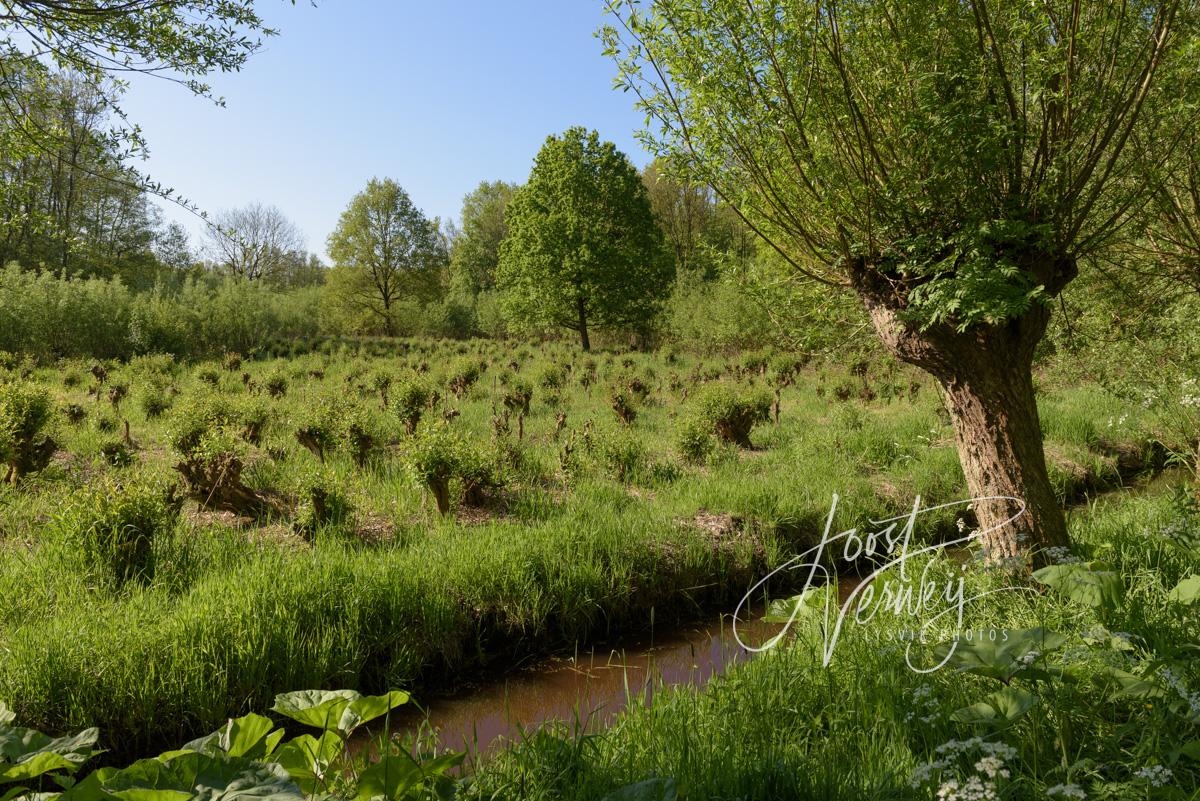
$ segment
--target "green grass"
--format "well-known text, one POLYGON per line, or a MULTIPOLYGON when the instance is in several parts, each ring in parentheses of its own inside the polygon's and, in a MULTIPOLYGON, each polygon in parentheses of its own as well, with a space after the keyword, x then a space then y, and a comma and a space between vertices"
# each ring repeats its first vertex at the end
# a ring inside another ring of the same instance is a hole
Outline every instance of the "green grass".
MULTIPOLYGON (((650 706, 635 704, 601 735, 575 736, 564 728, 540 731, 478 770, 471 798, 601 799, 623 787, 657 778, 675 781, 680 799, 721 798, 821 799, 930 798, 932 789, 912 787, 909 780, 919 765, 938 757, 937 746, 978 736, 1016 749, 1006 768, 1012 775, 997 788, 1003 798, 1045 798, 1048 786, 1077 784, 1092 798, 1195 798, 1200 791, 1200 759, 1178 755, 1178 748, 1200 736, 1200 717, 1169 690, 1157 698, 1113 697, 1103 666, 1111 664, 1154 680, 1160 665, 1172 660, 1194 693, 1200 679, 1192 653, 1199 646, 1196 611, 1167 601, 1167 591, 1184 576, 1200 574, 1200 556, 1193 541, 1181 547, 1154 535, 1176 518, 1164 494, 1106 500, 1072 515, 1072 530, 1080 555, 1108 560, 1128 592, 1120 607, 1099 611, 1049 592, 999 593, 971 605, 968 627, 1007 629, 1042 627, 1069 635, 1068 643, 1051 662, 1068 670, 1068 679, 1035 685, 1039 704, 1006 730, 952 721, 949 714, 1000 688, 996 681, 947 669, 923 677, 909 669, 900 649, 887 638, 898 622, 887 618, 845 629, 829 668, 821 667, 819 625, 803 626, 795 639, 699 689, 677 688, 658 693, 650 706), (1134 635, 1129 651, 1086 642, 1081 633, 1097 626, 1134 635), (1169 785, 1157 788, 1134 776, 1138 769, 1168 764, 1174 775, 1169 785)), ((973 569, 968 582, 974 593, 1001 586, 1001 579, 973 569)), ((970 755, 956 768, 961 783, 973 774, 970 755)))
MULTIPOLYGON (((131 391, 118 410, 88 395, 90 363, 70 362, 37 370, 31 377, 51 389, 59 408, 75 402, 89 411, 79 426, 59 420, 53 433, 64 449, 45 472, 0 491, 0 693, 25 724, 51 732, 100 725, 117 758, 152 751, 212 730, 228 716, 269 706, 274 693, 314 686, 429 691, 534 655, 629 633, 733 602, 762 575, 820 532, 834 491, 842 497, 838 522, 848 526, 906 510, 917 493, 932 503, 963 497, 962 477, 935 390, 913 373, 880 366, 867 380, 881 386, 919 382, 917 397, 838 402, 831 388, 849 378, 835 369, 806 371, 782 393, 782 420, 754 428, 752 451, 719 445, 704 464, 687 464, 676 450, 677 433, 702 376, 763 388, 765 378, 739 369, 739 360, 656 354, 579 354, 562 345, 412 342, 392 346, 392 354, 358 355, 349 351, 246 362, 232 372, 216 362, 181 367, 161 358, 109 365, 109 384, 126 383, 131 391), (187 401, 210 391, 213 377, 222 396, 267 412, 261 445, 247 449, 246 483, 286 499, 273 518, 242 523, 186 505, 180 520, 155 542, 153 577, 114 587, 65 534, 69 521, 88 520, 84 490, 103 483, 174 478, 170 433, 187 401), (504 490, 499 502, 485 509, 457 508, 443 520, 408 465, 412 442, 395 416, 383 410, 373 378, 419 368, 442 396, 420 425, 432 426, 450 409, 460 413, 448 424, 479 445, 503 454, 504 490), (332 398, 350 405, 379 432, 380 446, 364 468, 355 466, 343 441, 321 465, 293 436, 318 401, 332 398), (292 498, 315 481, 337 487, 355 508, 349 519, 306 536, 295 530, 292 498), (523 439, 493 435, 510 361, 534 391, 523 439), (620 375, 638 375, 652 390, 631 425, 623 428, 609 407, 607 384, 620 375), (448 392, 447 375, 466 358, 487 362, 489 368, 461 399, 448 392), (103 447, 120 439, 120 421, 129 420, 136 462, 127 468, 106 464, 103 447), (732 515, 745 524, 720 536, 687 523, 701 510, 732 515), (173 407, 149 420, 137 399, 151 385, 162 386, 173 407), (286 376, 289 390, 279 399, 243 385, 242 373, 261 388, 276 375, 286 376), (568 376, 559 390, 539 382, 554 365, 568 376), (608 444, 618 436, 635 446, 614 451, 608 444), (566 427, 554 438, 558 413, 566 413, 566 427), (112 420, 117 430, 100 431, 99 419, 112 420), (633 461, 622 482, 622 461, 633 461)), ((1064 499, 1118 479, 1115 458, 1098 435, 1096 390, 1057 387, 1044 398, 1049 450, 1072 458, 1053 468, 1064 499)), ((1152 435, 1153 419, 1111 404, 1102 408, 1127 415, 1110 439, 1136 449, 1152 435)), ((954 530, 949 512, 925 522, 930 538, 954 530)))

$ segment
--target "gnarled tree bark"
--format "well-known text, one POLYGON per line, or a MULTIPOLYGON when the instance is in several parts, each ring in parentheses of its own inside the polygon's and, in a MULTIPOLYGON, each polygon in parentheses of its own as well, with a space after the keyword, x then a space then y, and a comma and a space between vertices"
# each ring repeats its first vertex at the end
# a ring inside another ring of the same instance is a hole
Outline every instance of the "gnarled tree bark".
MULTIPOLYGON (((974 506, 988 560, 994 563, 1033 552, 1035 564, 1043 564, 1045 548, 1070 545, 1064 514, 1049 479, 1032 378, 1033 352, 1045 332, 1051 314, 1048 307, 1035 301, 1025 314, 996 325, 975 325, 964 331, 944 322, 922 328, 902 318, 908 292, 878 272, 862 266, 851 271, 853 287, 863 302, 882 342, 897 358, 927 371, 938 381, 954 430, 960 461, 971 497, 978 500, 974 506)), ((1077 273, 1074 260, 1041 258, 1037 274, 1050 297, 1056 296, 1077 273)))

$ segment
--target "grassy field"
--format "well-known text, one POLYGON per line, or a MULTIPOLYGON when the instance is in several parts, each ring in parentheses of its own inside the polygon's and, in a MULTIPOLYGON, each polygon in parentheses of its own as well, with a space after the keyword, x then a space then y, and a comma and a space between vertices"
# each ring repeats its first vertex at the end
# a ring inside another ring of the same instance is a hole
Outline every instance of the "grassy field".
MULTIPOLYGON (((768 352, 702 359, 678 352, 581 354, 558 344, 411 342, 354 344, 272 358, 181 365, 161 356, 108 365, 71 361, 35 368, 10 359, 8 381, 48 393, 55 413, 48 427, 58 448, 46 468, 0 490, 0 693, 24 724, 55 732, 99 725, 113 761, 143 755, 212 730, 231 715, 268 708, 275 693, 305 688, 435 691, 528 657, 631 634, 733 604, 758 578, 819 537, 834 492, 841 496, 838 523, 847 526, 907 511, 917 493, 932 504, 964 497, 962 477, 935 386, 897 365, 803 366, 768 352), (180 463, 211 482, 180 503, 180 463), (719 436, 737 414, 750 439, 719 436)), ((1063 386, 1043 375, 1042 416, 1056 486, 1069 504, 1129 482, 1160 463, 1153 418, 1088 385, 1063 386)), ((709 695, 673 697, 652 712, 632 715, 604 742, 599 779, 580 775, 580 794, 649 772, 677 774, 687 763, 661 763, 637 742, 658 737, 658 727, 689 727, 687 714, 718 716, 722 699, 744 684, 762 704, 810 665, 795 647, 741 672, 709 695)), ((920 536, 935 540, 956 531, 953 512, 925 518, 920 536)), ((754 777, 731 769, 729 790, 776 780, 765 762, 754 777)), ((725 793, 714 760, 698 785, 725 793)), ((789 766, 827 757, 795 747, 789 766)), ((827 747, 862 748, 862 742, 838 737, 827 747)), ((514 763, 502 763, 497 786, 507 785, 514 763)), ((815 697, 792 707, 810 717, 815 697)), ((698 759, 705 752, 688 747, 679 758, 698 759)), ((882 780, 872 768, 854 781, 882 780)))

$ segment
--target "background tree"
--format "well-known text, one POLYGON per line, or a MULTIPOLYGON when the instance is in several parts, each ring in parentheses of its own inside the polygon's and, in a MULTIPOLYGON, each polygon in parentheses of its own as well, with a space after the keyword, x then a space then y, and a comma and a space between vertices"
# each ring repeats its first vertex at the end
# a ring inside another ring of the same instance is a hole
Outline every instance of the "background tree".
POLYGON ((352 199, 329 239, 329 253, 337 268, 336 290, 337 300, 373 317, 389 336, 396 333, 395 306, 402 299, 429 300, 437 296, 442 271, 447 263, 446 243, 437 225, 426 218, 397 183, 390 179, 372 179, 366 188, 352 199))
POLYGON ((575 126, 560 136, 549 137, 537 156, 528 183, 513 196, 506 216, 510 231, 501 248, 497 280, 506 317, 525 325, 564 327, 578 332, 584 351, 590 348, 589 327, 634 327, 646 324, 654 315, 671 284, 671 264, 664 256, 662 239, 638 171, 612 143, 600 141, 598 134, 575 126))
POLYGON ((1080 261, 1128 235, 1137 211, 1150 199, 1155 166, 1170 158, 1177 133, 1195 121, 1185 101, 1194 98, 1198 75, 1188 56, 1196 47, 1196 4, 1179 1, 1131 4, 909 0, 902 3, 746 2, 739 0, 656 0, 646 9, 632 0, 608 0, 616 22, 603 30, 608 53, 618 59, 620 84, 637 92, 643 109, 662 125, 644 138, 657 153, 711 186, 798 272, 830 287, 856 292, 884 344, 899 358, 929 371, 942 385, 970 492, 986 544, 993 558, 1022 555, 1030 548, 1068 543, 1064 516, 1048 479, 1031 374, 1033 353, 1047 326, 1052 301, 1076 277, 1080 261))
POLYGON ((464 198, 461 216, 461 227, 454 238, 450 254, 451 285, 455 290, 473 295, 494 289, 501 244, 509 232, 504 213, 518 186, 502 181, 483 182, 464 198))
POLYGON ((0 263, 15 261, 24 265, 89 276, 120 276, 133 285, 150 281, 156 265, 151 242, 161 221, 136 184, 135 172, 121 163, 121 154, 105 131, 109 113, 101 94, 79 75, 24 68, 20 80, 0 84, 0 96, 26 113, 21 123, 52 133, 44 147, 34 147, 22 134, 16 122, 0 117, 0 263))
MULTIPOLYGON (((207 73, 236 71, 261 47, 262 39, 276 32, 265 26, 250 0, 6 0, 0 10, 0 117, 14 135, 8 142, 46 154, 61 154, 64 141, 70 142, 69 132, 41 124, 20 101, 29 82, 48 75, 54 67, 71 74, 97 96, 101 104, 124 120, 117 103, 129 72, 154 75, 178 82, 195 94, 210 97, 210 87, 201 80, 207 73)), ((109 146, 124 158, 144 151, 145 143, 137 127, 126 125, 107 131, 109 146)), ((173 198, 173 192, 132 171, 104 177, 132 188, 173 198)))
POLYGON ((217 214, 206 232, 209 252, 219 270, 231 276, 248 280, 274 280, 280 277, 296 258, 293 254, 303 254, 304 240, 300 230, 276 207, 255 202, 242 208, 225 210, 217 214))

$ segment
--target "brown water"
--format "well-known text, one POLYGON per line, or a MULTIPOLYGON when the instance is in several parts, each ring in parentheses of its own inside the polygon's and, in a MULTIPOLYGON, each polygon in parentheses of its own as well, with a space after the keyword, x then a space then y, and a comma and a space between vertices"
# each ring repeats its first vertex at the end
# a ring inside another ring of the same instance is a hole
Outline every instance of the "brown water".
MULTIPOLYGON (((763 606, 742 610, 734 637, 732 615, 724 614, 708 622, 675 628, 650 640, 582 651, 573 656, 548 659, 482 684, 467 688, 455 696, 433 699, 422 710, 412 709, 402 721, 392 721, 397 730, 413 733, 423 727, 432 732, 437 748, 483 754, 516 741, 542 724, 557 720, 577 731, 594 732, 606 728, 629 703, 648 703, 656 691, 675 686, 701 686, 756 654, 740 645, 760 646, 780 631, 781 625, 762 622, 763 606)), ((858 584, 858 579, 842 577, 838 587, 842 602, 858 584)))

